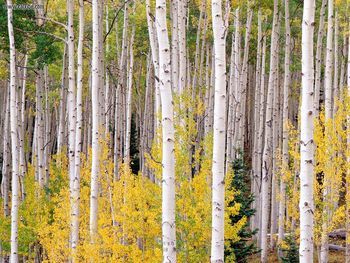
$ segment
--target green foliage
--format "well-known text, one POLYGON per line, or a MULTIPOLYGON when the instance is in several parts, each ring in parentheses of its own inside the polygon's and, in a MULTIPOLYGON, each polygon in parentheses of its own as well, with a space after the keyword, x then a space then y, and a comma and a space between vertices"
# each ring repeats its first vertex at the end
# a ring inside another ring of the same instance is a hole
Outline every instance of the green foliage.
POLYGON ((296 241, 294 236, 292 235, 288 236, 287 236, 284 241, 286 243, 287 247, 287 248, 282 249, 284 255, 281 259, 283 263, 299 263, 299 248, 296 241))
MULTIPOLYGON (((245 263, 248 259, 248 257, 259 252, 260 251, 256 246, 255 242, 252 241, 252 237, 257 233, 258 229, 251 230, 249 227, 248 219, 255 214, 255 209, 250 208, 254 200, 254 196, 250 192, 247 186, 249 185, 248 181, 248 177, 249 173, 248 168, 245 163, 243 157, 242 152, 237 159, 233 162, 232 167, 234 172, 234 176, 231 182, 232 188, 239 190, 235 197, 235 202, 239 202, 241 206, 238 214, 230 216, 231 225, 235 224, 244 218, 248 220, 238 233, 240 240, 235 242, 230 242, 225 248, 225 253, 226 261, 235 260, 235 262, 245 263)), ((230 205, 234 205, 231 202, 230 205)))

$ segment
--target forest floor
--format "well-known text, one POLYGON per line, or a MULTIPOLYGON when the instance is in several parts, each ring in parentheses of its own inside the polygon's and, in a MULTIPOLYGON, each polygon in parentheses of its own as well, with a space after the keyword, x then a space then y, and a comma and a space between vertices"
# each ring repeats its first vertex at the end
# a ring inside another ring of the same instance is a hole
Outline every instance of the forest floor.
MULTIPOLYGON (((345 252, 335 252, 331 251, 329 254, 329 263, 344 263, 345 261, 345 252)), ((279 262, 276 253, 274 252, 275 253, 270 253, 268 257, 268 263, 277 263, 279 262)), ((261 255, 257 254, 249 260, 249 263, 260 263, 260 256, 261 255)), ((317 257, 315 254, 315 259, 314 261, 315 263, 319 261, 317 261, 317 257)))

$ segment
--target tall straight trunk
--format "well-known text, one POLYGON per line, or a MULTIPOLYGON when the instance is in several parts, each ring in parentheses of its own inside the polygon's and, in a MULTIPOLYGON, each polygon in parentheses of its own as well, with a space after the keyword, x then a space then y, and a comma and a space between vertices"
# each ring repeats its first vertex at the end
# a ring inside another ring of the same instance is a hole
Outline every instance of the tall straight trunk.
MULTIPOLYGON (((234 85, 235 77, 234 79, 235 65, 235 54, 234 50, 235 40, 235 34, 233 31, 232 35, 231 52, 230 62, 229 77, 228 91, 227 102, 227 107, 228 109, 226 125, 227 125, 226 138, 226 162, 225 167, 226 172, 228 171, 229 165, 233 160, 232 154, 233 150, 233 146, 234 126, 234 108, 235 102, 234 85)), ((233 24, 236 24, 236 20, 235 23, 233 24)))
POLYGON ((186 66, 187 62, 186 41, 186 5, 187 1, 185 0, 178 0, 178 32, 179 60, 179 73, 178 75, 179 79, 178 84, 179 94, 181 94, 185 90, 187 81, 186 74, 187 67, 186 66))
POLYGON ((250 39, 252 24, 253 13, 253 9, 248 6, 246 26, 243 57, 240 78, 240 85, 239 83, 240 88, 241 98, 239 106, 239 120, 238 137, 239 135, 238 142, 238 147, 244 150, 244 146, 246 135, 246 106, 247 94, 248 72, 248 65, 249 53, 250 39))
POLYGON ((43 96, 44 98, 43 89, 43 69, 39 69, 36 78, 36 129, 36 135, 34 138, 36 141, 37 163, 37 170, 39 186, 42 188, 44 187, 46 182, 44 170, 45 166, 44 157, 44 138, 45 126, 44 119, 43 96))
POLYGON ((261 155, 259 155, 259 147, 258 143, 259 141, 260 119, 260 113, 262 109, 259 101, 264 99, 264 91, 261 91, 262 62, 262 40, 263 42, 262 32, 261 9, 259 9, 258 14, 258 26, 257 49, 257 57, 255 83, 254 108, 254 140, 253 144, 252 167, 253 171, 252 186, 252 191, 255 196, 252 207, 256 209, 256 213, 252 216, 250 224, 252 229, 255 229, 259 226, 255 223, 259 212, 258 208, 259 204, 259 191, 261 179, 261 169, 259 169, 259 165, 261 168, 261 161, 258 160, 261 159, 261 155))
POLYGON ((234 148, 231 152, 230 160, 231 159, 233 160, 236 155, 236 151, 241 147, 239 140, 239 122, 240 124, 239 117, 240 117, 239 106, 241 102, 241 93, 239 88, 241 67, 241 44, 240 26, 241 28, 240 19, 240 11, 238 7, 235 12, 235 35, 234 58, 234 79, 235 77, 234 84, 234 95, 235 99, 234 108, 234 125, 233 123, 234 137, 233 142, 234 148))
MULTIPOLYGON (((289 4, 289 0, 285 0, 285 40, 286 38, 285 47, 284 77, 283 96, 283 102, 282 125, 282 167, 287 168, 289 160, 288 143, 288 126, 289 98, 289 92, 291 77, 290 71, 291 51, 291 31, 290 27, 289 4)), ((284 239, 284 234, 285 230, 284 225, 285 225, 286 201, 286 183, 283 177, 280 180, 280 191, 279 210, 279 214, 278 218, 279 222, 278 229, 278 244, 281 244, 284 239)), ((281 248, 278 252, 280 258, 282 254, 281 248)))
POLYGON ((100 115, 99 102, 99 90, 100 82, 99 73, 100 75, 99 50, 99 45, 100 13, 99 11, 100 5, 98 0, 92 0, 92 25, 93 35, 92 58, 92 69, 91 67, 92 75, 92 142, 92 157, 91 180, 90 207, 90 238, 92 243, 94 243, 97 232, 98 207, 99 183, 99 154, 100 150, 99 141, 100 136, 99 131, 99 119, 100 115))
MULTIPOLYGON (((18 117, 19 124, 20 128, 19 135, 20 159, 20 177, 23 185, 24 176, 26 172, 26 166, 25 151, 24 147, 25 125, 25 121, 26 123, 25 116, 26 116, 25 111, 25 105, 26 97, 25 99, 26 90, 27 68, 28 59, 28 55, 26 53, 24 60, 24 65, 22 77, 22 84, 20 98, 20 113, 18 117)), ((22 200, 24 197, 24 191, 22 191, 22 200)))
POLYGON ((171 86, 171 75, 170 50, 166 18, 166 0, 156 0, 156 25, 159 49, 159 71, 162 117, 162 229, 163 251, 163 262, 176 262, 176 239, 175 216, 175 167, 174 144, 173 104, 171 86))
POLYGON ((75 171, 70 194, 71 212, 70 216, 71 224, 71 238, 72 258, 72 262, 76 262, 76 248, 78 244, 79 238, 79 212, 80 184, 81 153, 82 147, 82 127, 83 119, 82 110, 83 70, 83 52, 84 30, 84 4, 83 0, 79 0, 79 36, 78 40, 77 61, 77 84, 76 105, 77 113, 76 117, 75 150, 74 156, 75 158, 75 171))
POLYGON ((325 118, 326 120, 332 118, 332 86, 333 64, 333 34, 334 30, 333 23, 333 0, 328 0, 328 14, 327 41, 326 58, 325 73, 325 118))
MULTIPOLYGON (((172 72, 171 76, 172 86, 172 90, 177 93, 179 89, 178 85, 179 77, 179 35, 178 30, 179 24, 178 17, 179 19, 178 12, 178 5, 179 7, 178 1, 171 1, 171 68, 172 72)), ((151 31, 151 27, 155 27, 154 26, 150 26, 150 22, 148 21, 149 34, 152 52, 153 54, 152 42, 157 39, 156 38, 156 34, 152 32, 151 31)), ((150 3, 146 4, 148 19, 149 21, 150 17, 150 3)), ((160 75, 156 73, 156 76, 160 75)), ((149 0, 146 1, 149 2, 149 0)))
MULTIPOLYGON (((226 114, 226 34, 227 26, 222 9, 222 0, 212 0, 212 7, 214 46, 215 70, 214 122, 213 143, 213 159, 212 172, 213 176, 212 181, 212 229, 211 252, 211 262, 214 263, 224 262, 224 218, 225 202, 224 198, 225 194, 225 185, 224 181, 225 173, 224 167, 225 163, 225 150, 226 114)), ((225 15, 228 16, 229 12, 225 15)))
POLYGON ((119 75, 118 86, 116 92, 115 101, 116 99, 115 110, 116 120, 115 124, 114 145, 114 178, 118 177, 119 162, 122 157, 122 145, 123 135, 122 137, 123 130, 122 123, 125 118, 124 118, 122 102, 123 100, 123 95, 125 87, 125 80, 127 69, 127 42, 129 22, 129 3, 127 2, 124 7, 124 13, 122 42, 122 46, 120 58, 119 63, 120 74, 119 75))
POLYGON ((61 153, 64 142, 65 126, 66 106, 65 108, 66 102, 67 93, 66 91, 66 87, 67 59, 67 45, 65 45, 64 50, 62 66, 61 84, 60 95, 59 113, 58 122, 57 143, 57 154, 61 153))
POLYGON ((278 0, 274 0, 274 5, 273 24, 271 40, 270 61, 270 71, 268 85, 267 98, 265 116, 265 135, 262 159, 262 170, 261 209, 262 213, 261 218, 261 262, 265 263, 267 260, 268 247, 267 246, 267 235, 269 216, 270 204, 269 195, 269 191, 271 179, 272 171, 272 158, 273 142, 272 138, 273 136, 272 132, 273 118, 273 100, 274 86, 276 78, 277 68, 277 55, 276 48, 277 50, 278 27, 278 0))
POLYGON ((131 130, 131 122, 132 100, 133 75, 134 67, 134 43, 135 27, 135 23, 132 28, 132 33, 130 41, 129 52, 129 65, 128 70, 127 87, 127 91, 126 112, 126 133, 124 155, 124 162, 129 164, 130 160, 130 152, 131 130))
POLYGON ((3 208, 4 216, 6 217, 10 215, 9 196, 9 192, 11 168, 11 152, 10 154, 11 148, 11 138, 9 133, 10 129, 10 92, 9 85, 5 93, 5 110, 3 128, 3 152, 2 159, 3 157, 2 168, 2 172, 1 191, 3 202, 3 208))
MULTIPOLYGON (((105 113, 105 138, 109 132, 110 119, 111 113, 110 107, 111 103, 111 99, 112 95, 110 90, 109 75, 106 69, 105 74, 105 101, 104 99, 105 105, 104 104, 105 113)), ((106 3, 106 9, 105 24, 106 32, 108 32, 109 28, 109 14, 108 3, 106 3)), ((106 58, 109 54, 109 44, 108 39, 105 40, 106 44, 106 58)))
MULTIPOLYGON (((273 100, 272 133, 272 163, 271 186, 271 201, 270 234, 270 246, 271 250, 274 250, 276 241, 275 236, 274 236, 277 232, 278 203, 277 200, 277 175, 278 169, 277 164, 279 144, 280 120, 279 114, 280 100, 280 96, 279 75, 279 40, 277 40, 277 46, 274 52, 276 53, 275 58, 277 62, 276 67, 275 77, 274 84, 273 100)), ((277 34, 279 36, 281 20, 281 15, 279 15, 277 34)))
POLYGON ((75 168, 75 160, 74 156, 75 150, 75 141, 76 137, 75 133, 76 129, 76 106, 75 83, 75 67, 74 34, 73 16, 74 12, 74 0, 67 0, 68 29, 68 37, 67 41, 68 53, 68 102, 68 150, 69 170, 70 188, 70 192, 73 187, 75 168))
POLYGON ((315 96, 314 100, 315 116, 317 117, 319 113, 320 92, 321 78, 322 53, 323 42, 324 34, 324 27, 325 13, 327 4, 327 0, 322 0, 321 8, 320 13, 320 17, 318 30, 316 55, 315 66, 315 79, 314 90, 315 96))
POLYGON ((300 139, 300 200, 299 204, 300 216, 300 240, 299 255, 300 263, 306 263, 313 262, 313 228, 314 222, 313 218, 314 210, 313 187, 314 145, 313 133, 314 135, 314 127, 313 123, 314 113, 313 101, 314 67, 313 44, 315 3, 314 0, 304 0, 302 31, 302 89, 301 108, 300 139))
POLYGON ((338 12, 335 12, 335 19, 334 38, 334 72, 333 79, 334 77, 333 84, 333 107, 332 111, 335 116, 337 109, 336 99, 339 99, 339 94, 340 96, 339 89, 339 67, 338 69, 339 63, 339 52, 338 54, 339 44, 338 42, 339 38, 339 25, 338 12))
MULTIPOLYGON (((333 101, 333 96, 332 92, 333 88, 332 84, 333 68, 333 47, 333 36, 334 32, 333 21, 333 0, 328 0, 328 16, 327 39, 326 66, 325 75, 325 122, 332 118, 333 114, 333 109, 332 105, 333 101)), ((330 176, 327 170, 324 175, 324 179, 323 200, 324 204, 322 214, 322 232, 321 239, 320 262, 324 263, 328 262, 328 229, 330 210, 329 204, 330 200, 330 191, 331 191, 328 179, 330 176)), ((325 132, 327 137, 328 132, 329 128, 326 128, 325 132)))
POLYGON ((12 8, 8 8, 12 5, 12 0, 7 0, 8 32, 9 37, 10 53, 10 122, 11 140, 12 162, 12 189, 11 212, 11 248, 10 263, 18 263, 18 217, 19 195, 19 164, 17 132, 17 113, 18 111, 16 103, 16 55, 14 35, 13 26, 13 17, 12 8))

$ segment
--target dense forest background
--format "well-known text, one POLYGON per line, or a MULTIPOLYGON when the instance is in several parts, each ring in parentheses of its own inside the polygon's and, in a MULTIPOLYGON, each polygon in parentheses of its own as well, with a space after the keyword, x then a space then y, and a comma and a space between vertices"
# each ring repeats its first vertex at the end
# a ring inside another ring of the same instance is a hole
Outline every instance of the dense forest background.
POLYGON ((350 262, 350 170, 349 95, 350 71, 349 2, 344 0, 262 0, 258 1, 202 0, 91 0, 34 0, 0 0, 0 176, 1 183, 0 212, 0 262, 249 262, 350 262))

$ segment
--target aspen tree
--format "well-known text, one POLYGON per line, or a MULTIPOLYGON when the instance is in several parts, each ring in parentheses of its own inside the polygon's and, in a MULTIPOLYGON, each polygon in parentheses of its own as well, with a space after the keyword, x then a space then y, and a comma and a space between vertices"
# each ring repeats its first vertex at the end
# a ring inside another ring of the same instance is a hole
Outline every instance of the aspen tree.
MULTIPOLYGON (((130 147, 131 125, 131 113, 132 107, 131 109, 132 99, 131 97, 132 93, 133 80, 134 60, 134 47, 135 23, 132 28, 132 33, 130 41, 129 50, 129 62, 127 78, 127 83, 126 114, 126 134, 124 152, 124 162, 129 164, 130 160, 130 147)), ((135 4, 134 6, 133 10, 134 8, 135 10, 135 4)), ((132 12, 135 13, 135 11, 132 12)))
POLYGON ((58 122, 57 141, 57 153, 61 153, 64 142, 65 125, 66 107, 65 108, 66 103, 66 99, 67 95, 66 90, 66 83, 67 63, 67 46, 65 43, 64 49, 62 66, 61 83, 60 95, 59 112, 58 122))
POLYGON ((90 208, 90 238, 92 243, 94 243, 97 233, 98 199, 99 191, 98 187, 99 175, 99 154, 100 150, 99 141, 100 136, 99 129, 99 118, 100 114, 99 103, 99 89, 100 81, 99 77, 100 71, 99 54, 99 34, 100 24, 99 11, 100 5, 98 0, 92 0, 92 29, 93 33, 92 60, 91 72, 92 81, 91 85, 92 91, 92 157, 91 180, 90 208))
MULTIPOLYGON (((171 1, 171 70, 172 70, 171 74, 172 88, 173 92, 178 92, 179 88, 178 84, 179 78, 179 37, 178 28, 179 24, 178 19, 179 18, 178 11, 178 5, 179 7, 178 1, 171 1)), ((150 26, 150 22, 148 21, 149 34, 150 40, 151 49, 155 49, 153 48, 155 47, 152 48, 152 42, 158 38, 153 36, 157 36, 152 32, 152 26, 150 26), (155 39, 152 41, 151 38, 151 37, 155 39)), ((150 3, 146 4, 148 20, 150 20, 150 3)), ((149 2, 149 0, 146 1, 149 2)), ((157 72, 156 75, 158 75, 157 72)))
MULTIPOLYGON (((279 73, 279 67, 278 65, 280 60, 279 55, 280 44, 277 38, 277 45, 274 51, 275 55, 276 65, 274 76, 275 78, 273 83, 274 87, 273 95, 272 126, 272 162, 271 185, 271 201, 270 234, 270 247, 273 251, 275 247, 276 240, 274 236, 277 232, 278 203, 277 200, 277 177, 276 175, 278 171, 277 167, 277 163, 279 142, 280 120, 279 115, 280 109, 280 96, 279 73)), ((277 27, 277 35, 279 36, 280 31, 281 19, 281 15, 279 15, 277 27)))
POLYGON ((162 230, 163 252, 163 262, 176 262, 176 240, 175 217, 175 167, 174 144, 173 101, 172 102, 171 79, 170 48, 169 43, 166 16, 166 0, 156 0, 156 26, 159 49, 159 74, 161 102, 162 118, 162 230))
POLYGON ((3 208, 4 216, 7 217, 10 215, 9 196, 10 177, 11 171, 10 172, 11 166, 11 147, 10 126, 10 91, 9 84, 4 93, 5 95, 5 110, 3 128, 3 149, 2 156, 3 160, 2 165, 2 172, 1 191, 3 202, 3 208))
POLYGON ((256 69, 255 84, 254 107, 254 140, 253 144, 252 167, 253 171, 252 191, 255 196, 252 206, 256 209, 256 213, 252 216, 251 221, 251 229, 257 229, 256 220, 257 216, 259 212, 258 205, 259 207, 259 193, 260 181, 261 169, 259 165, 261 166, 261 160, 259 163, 259 158, 261 158, 258 153, 259 150, 258 145, 259 138, 260 120, 260 111, 262 110, 260 107, 260 100, 264 98, 264 91, 261 95, 260 85, 262 72, 261 73, 262 59, 262 42, 263 40, 262 33, 261 9, 258 10, 258 25, 257 48, 256 69))
POLYGON ((78 39, 77 62, 77 84, 76 105, 77 113, 76 117, 75 150, 74 156, 75 160, 75 168, 73 180, 72 185, 70 200, 71 204, 71 246, 73 253, 72 261, 75 262, 76 252, 76 248, 78 244, 79 236, 79 212, 80 184, 80 171, 81 161, 82 137, 82 124, 83 120, 82 109, 83 75, 83 52, 84 30, 84 4, 83 0, 79 0, 79 35, 78 39))
POLYGON ((33 140, 36 140, 37 164, 36 168, 38 175, 37 179, 41 188, 45 187, 44 166, 45 168, 44 159, 44 131, 45 126, 44 121, 43 96, 43 69, 39 69, 36 78, 36 131, 37 133, 33 140))
MULTIPOLYGON (((291 31, 290 27, 289 4, 289 0, 285 0, 284 4, 285 6, 285 35, 286 43, 285 41, 284 72, 283 100, 282 129, 282 167, 287 167, 289 162, 288 143, 289 138, 288 135, 288 129, 287 125, 288 121, 289 103, 289 92, 291 77, 290 71, 291 51, 291 31)), ((284 178, 280 178, 280 191, 279 212, 278 221, 279 219, 278 234, 278 245, 284 240, 284 232, 286 200, 286 183, 284 178)), ((283 256, 279 248, 279 257, 283 256)))
POLYGON ((240 121, 239 118, 240 117, 239 106, 241 102, 241 93, 239 89, 239 85, 241 65, 241 44, 240 46, 241 40, 240 29, 241 25, 240 20, 240 10, 238 7, 235 12, 235 35, 234 58, 234 79, 235 77, 234 86, 234 95, 235 99, 234 108, 234 134, 233 143, 234 147, 234 151, 231 151, 231 155, 230 158, 232 159, 236 156, 236 152, 241 146, 240 142, 239 126, 240 121))
MULTIPOLYGON (((147 21, 149 37, 152 59, 154 69, 154 73, 157 78, 159 78, 159 52, 156 28, 155 27, 155 21, 152 20, 151 13, 150 0, 146 0, 146 9, 147 21)), ((159 87, 160 83, 159 81, 155 81, 155 131, 159 125, 160 121, 159 116, 161 104, 159 87)), ((172 43, 171 58, 172 63, 174 63, 173 56, 177 56, 178 53, 174 51, 176 41, 173 38, 173 33, 172 35, 172 43)), ((174 86, 175 81, 177 81, 177 76, 174 67, 172 67, 172 85, 173 91, 175 91, 174 86)), ((171 23, 173 26, 172 30, 174 31, 175 21, 171 23)), ((172 6, 174 2, 176 1, 172 1, 172 6)))
POLYGON ((313 262, 313 228, 314 222, 313 218, 314 210, 313 187, 314 145, 314 138, 313 140, 314 129, 313 118, 314 118, 313 107, 314 93, 313 89, 314 79, 314 65, 313 46, 314 22, 315 4, 314 0, 305 0, 303 10, 302 35, 302 89, 301 108, 300 139, 300 198, 299 202, 300 216, 300 238, 299 257, 300 263, 306 263, 313 262))
POLYGON ((229 10, 226 10, 225 18, 223 15, 221 0, 212 0, 212 17, 214 40, 215 78, 214 114, 213 150, 212 183, 212 229, 211 252, 211 262, 224 262, 224 215, 225 205, 224 198, 225 194, 224 183, 225 169, 224 171, 225 159, 225 136, 226 127, 225 123, 226 119, 226 34, 229 12, 229 10))
POLYGON ((127 71, 127 44, 129 21, 129 2, 126 2, 124 8, 124 14, 123 25, 121 55, 120 53, 119 66, 120 71, 119 75, 118 86, 116 91, 115 104, 115 111, 116 119, 115 123, 114 148, 114 177, 117 178, 118 176, 118 171, 120 158, 122 158, 123 134, 123 121, 126 120, 123 112, 124 108, 122 105, 123 101, 123 91, 125 86, 125 74, 127 71))
POLYGON ((11 248, 10 263, 18 263, 18 223, 19 189, 19 164, 17 132, 17 122, 18 118, 17 115, 18 111, 16 103, 16 55, 14 35, 13 26, 13 21, 12 0, 7 0, 7 13, 8 31, 10 50, 10 118, 11 147, 12 157, 12 188, 11 211, 11 248))
POLYGON ((315 79, 314 90, 315 96, 314 100, 315 116, 317 117, 319 113, 320 92, 321 78, 321 72, 322 52, 324 33, 324 26, 325 14, 327 3, 328 0, 322 0, 319 23, 316 48, 315 67, 315 79))
MULTIPOLYGON (((332 92, 333 88, 332 84, 333 84, 332 78, 333 74, 334 51, 333 50, 333 36, 334 32, 333 19, 334 13, 333 0, 328 0, 328 11, 327 44, 326 52, 325 85, 325 122, 331 119, 333 115, 333 106, 332 108, 333 99, 332 92)), ((323 208, 322 225, 321 247, 320 250, 320 262, 323 263, 328 262, 328 227, 330 212, 329 202, 331 201, 330 196, 329 173, 325 170, 324 178, 323 201, 325 204, 323 208)), ((325 133, 329 133, 328 128, 326 128, 325 133)))
POLYGON ((246 26, 244 45, 243 59, 241 68, 239 84, 239 93, 241 93, 240 98, 241 96, 239 107, 239 118, 238 137, 239 135, 238 142, 238 147, 244 150, 244 144, 246 136, 245 132, 246 130, 246 110, 247 112, 246 106, 247 94, 248 72, 248 66, 249 52, 251 32, 253 15, 253 11, 248 1, 248 6, 246 26))
POLYGON ((267 245, 267 236, 269 212, 270 203, 269 200, 269 183, 271 182, 272 168, 272 158, 273 142, 272 138, 273 112, 273 94, 277 68, 277 62, 276 55, 278 32, 278 0, 274 0, 274 5, 273 24, 271 40, 270 63, 270 70, 266 103, 265 120, 265 135, 263 151, 262 158, 262 176, 261 199, 261 250, 262 248, 261 257, 261 262, 267 262, 267 254, 268 250, 267 245))
MULTIPOLYGON (((178 84, 179 94, 182 94, 186 86, 187 81, 186 74, 187 67, 186 64, 187 60, 186 39, 186 0, 179 0, 177 1, 178 5, 178 35, 179 61, 179 71, 178 75, 179 79, 178 84)), ((175 66, 177 65, 171 64, 175 66)))

